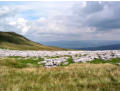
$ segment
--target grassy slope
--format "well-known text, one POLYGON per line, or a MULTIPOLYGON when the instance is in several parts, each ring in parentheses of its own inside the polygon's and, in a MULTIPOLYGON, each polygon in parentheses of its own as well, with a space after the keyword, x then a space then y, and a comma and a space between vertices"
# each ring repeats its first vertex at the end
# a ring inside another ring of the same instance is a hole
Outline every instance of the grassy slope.
MULTIPOLYGON (((36 67, 27 67, 20 69, 22 68, 16 68, 16 66, 14 66, 18 63, 16 61, 12 59, 10 60, 0 59, 0 91, 2 90, 3 91, 119 91, 120 87, 120 66, 117 66, 109 63, 101 64, 94 64, 90 63, 82 64, 84 63, 76 64, 72 64, 68 66, 63 66, 54 68, 36 67)), ((26 62, 25 60, 24 62, 26 62)))
POLYGON ((40 44, 34 42, 29 40, 26 38, 13 32, 0 32, 0 48, 14 49, 23 50, 64 50, 66 49, 60 48, 47 46, 40 44))

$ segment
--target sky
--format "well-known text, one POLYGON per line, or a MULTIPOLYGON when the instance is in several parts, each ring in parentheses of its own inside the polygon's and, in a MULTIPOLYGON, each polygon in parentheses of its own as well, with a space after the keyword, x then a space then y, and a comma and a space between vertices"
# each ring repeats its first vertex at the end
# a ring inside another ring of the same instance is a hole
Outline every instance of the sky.
POLYGON ((49 41, 70 40, 74 41, 79 40, 120 40, 120 2, 97 2, 99 1, 93 2, 88 2, 76 1, 78 2, 70 1, 56 1, 58 2, 53 1, 49 1, 43 2, 44 1, 34 2, 28 2, 22 1, 24 2, 0 2, 0 31, 9 31, 18 33, 34 41, 45 42, 49 41))

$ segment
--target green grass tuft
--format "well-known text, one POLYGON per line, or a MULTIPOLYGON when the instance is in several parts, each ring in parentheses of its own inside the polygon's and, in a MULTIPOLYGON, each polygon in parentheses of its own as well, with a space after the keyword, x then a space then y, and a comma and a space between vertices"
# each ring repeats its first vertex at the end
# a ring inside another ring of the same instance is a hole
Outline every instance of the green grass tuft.
POLYGON ((15 68, 23 68, 27 67, 27 65, 20 62, 16 61, 16 59, 10 58, 12 59, 7 58, 9 59, 0 59, 0 64, 1 66, 5 66, 15 68))
POLYGON ((120 58, 113 58, 109 60, 97 59, 96 59, 92 61, 88 62, 89 63, 99 64, 102 63, 102 64, 107 63, 115 64, 120 63, 120 58))
POLYGON ((66 62, 63 62, 59 65, 62 66, 67 66, 74 63, 72 57, 73 56, 69 56, 69 58, 65 61, 69 63, 67 64, 63 64, 66 62))
POLYGON ((74 63, 72 57, 73 56, 70 56, 67 61, 68 63, 68 65, 74 63))
MULTIPOLYGON (((30 67, 28 66, 33 67, 39 67, 40 65, 39 66, 38 62, 43 61, 44 61, 44 58, 39 58, 35 59, 35 57, 30 58, 26 58, 15 56, 17 57, 10 56, 12 57, 5 58, 0 60, 0 64, 3 66, 7 66, 15 68, 21 68, 30 67)), ((45 64, 40 64, 43 65, 45 64)))

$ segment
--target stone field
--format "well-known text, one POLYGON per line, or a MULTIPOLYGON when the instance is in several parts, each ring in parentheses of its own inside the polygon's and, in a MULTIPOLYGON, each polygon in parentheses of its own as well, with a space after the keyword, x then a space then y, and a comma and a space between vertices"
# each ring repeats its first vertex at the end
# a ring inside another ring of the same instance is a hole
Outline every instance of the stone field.
POLYGON ((95 59, 100 59, 98 58, 105 60, 109 60, 113 58, 120 58, 120 50, 113 50, 97 51, 26 51, 12 50, 0 49, 0 56, 1 58, 4 57, 14 56, 18 56, 26 58, 31 57, 35 57, 35 59, 38 59, 40 56, 40 58, 44 58, 44 60, 37 63, 40 64, 45 64, 46 67, 54 67, 58 66, 62 64, 62 65, 66 65, 70 63, 70 62, 74 63, 81 62, 85 63, 86 62, 91 61, 95 59))

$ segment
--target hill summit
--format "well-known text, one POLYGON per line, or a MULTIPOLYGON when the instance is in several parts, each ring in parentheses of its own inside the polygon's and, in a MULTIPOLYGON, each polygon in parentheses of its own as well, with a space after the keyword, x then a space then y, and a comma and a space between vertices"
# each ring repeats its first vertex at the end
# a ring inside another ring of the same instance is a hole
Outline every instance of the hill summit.
POLYGON ((50 46, 46 46, 32 41, 26 38, 25 37, 14 32, 0 32, 0 48, 10 49, 19 50, 65 50, 62 48, 54 47, 50 46))

